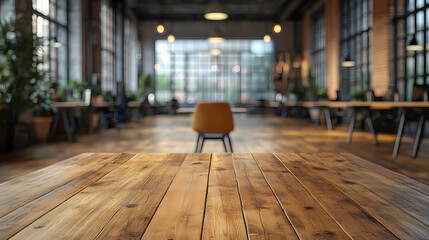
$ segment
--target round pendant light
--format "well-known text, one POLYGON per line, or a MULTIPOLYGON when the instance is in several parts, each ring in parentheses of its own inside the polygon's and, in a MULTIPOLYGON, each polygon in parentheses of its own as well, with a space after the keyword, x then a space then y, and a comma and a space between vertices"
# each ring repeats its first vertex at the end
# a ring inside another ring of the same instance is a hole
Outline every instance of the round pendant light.
POLYGON ((221 32, 217 28, 213 30, 210 34, 208 38, 208 42, 211 43, 221 43, 225 40, 224 39, 222 36, 221 32))
POLYGON ((217 21, 224 20, 228 18, 228 14, 225 11, 223 7, 218 0, 211 0, 206 10, 204 17, 207 20, 217 21))
POLYGON ((271 39, 270 35, 266 34, 263 39, 265 39, 263 40, 267 43, 271 41, 271 39))
POLYGON ((175 38, 173 34, 169 34, 171 35, 168 35, 167 40, 168 42, 173 43, 175 40, 175 38))
POLYGON ((273 28, 273 31, 278 34, 279 33, 282 31, 282 28, 280 24, 278 23, 276 23, 273 28))
POLYGON ((163 24, 159 24, 156 29, 159 34, 160 34, 164 33, 165 29, 165 28, 163 24))
POLYGON ((348 54, 345 59, 342 61, 341 66, 347 68, 356 66, 355 65, 355 61, 352 60, 348 54))

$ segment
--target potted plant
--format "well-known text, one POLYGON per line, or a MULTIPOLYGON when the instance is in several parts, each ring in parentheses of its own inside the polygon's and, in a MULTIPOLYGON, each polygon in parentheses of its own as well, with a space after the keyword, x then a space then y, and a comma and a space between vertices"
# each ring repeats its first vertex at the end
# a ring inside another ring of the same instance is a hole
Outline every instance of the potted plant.
POLYGON ((35 134, 37 139, 42 141, 46 141, 48 137, 50 129, 51 124, 53 120, 53 110, 51 104, 51 97, 54 92, 51 81, 47 78, 38 82, 35 87, 35 90, 31 97, 36 104, 36 108, 33 112, 33 122, 35 130, 35 134))
POLYGON ((0 102, 7 105, 6 115, 7 129, 7 134, 6 147, 8 151, 12 151, 16 127, 18 123, 20 114, 36 105, 38 101, 33 98, 38 82, 46 79, 46 72, 37 66, 43 62, 42 56, 43 52, 42 48, 43 44, 43 39, 33 34, 31 28, 21 23, 19 18, 0 21, 0 102))

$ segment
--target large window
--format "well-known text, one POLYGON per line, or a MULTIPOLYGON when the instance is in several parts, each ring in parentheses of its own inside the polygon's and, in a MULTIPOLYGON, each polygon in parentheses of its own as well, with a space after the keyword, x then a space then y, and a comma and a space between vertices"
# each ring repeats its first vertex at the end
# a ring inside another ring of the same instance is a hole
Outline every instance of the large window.
POLYGON ((326 42, 325 14, 324 8, 323 7, 312 15, 311 20, 312 23, 311 26, 311 71, 310 75, 314 78, 317 85, 322 87, 326 87, 326 42))
POLYGON ((395 40, 394 42, 393 67, 394 78, 393 80, 394 90, 397 91, 402 99, 412 100, 412 90, 414 85, 429 85, 429 45, 427 44, 429 39, 429 0, 395 0, 394 36, 395 40), (413 36, 416 36, 418 44, 423 46, 423 50, 415 52, 411 51, 406 51, 406 48, 413 36))
POLYGON ((114 36, 114 16, 112 7, 109 0, 102 0, 101 3, 100 21, 101 39, 101 87, 103 91, 109 91, 116 92, 116 85, 114 76, 115 66, 115 60, 114 43, 115 45, 114 36))
POLYGON ((372 0, 345 0, 341 2, 341 34, 340 38, 341 44, 341 57, 344 58, 348 57, 355 62, 355 66, 350 68, 341 68, 341 91, 340 95, 343 100, 348 99, 349 95, 356 91, 369 90, 371 85, 372 56, 371 52, 372 24, 372 0))
POLYGON ((206 40, 180 40, 170 43, 165 40, 157 40, 155 44, 156 58, 155 68, 156 88, 157 101, 164 102, 174 98, 183 103, 194 103, 198 101, 227 101, 233 103, 252 101, 262 98, 267 98, 272 86, 270 79, 270 73, 273 62, 273 46, 272 42, 266 43, 262 40, 227 40, 219 44, 211 44, 206 40))
POLYGON ((32 28, 34 33, 38 36, 43 38, 45 42, 43 50, 44 63, 39 66, 49 72, 52 81, 60 83, 64 85, 67 84, 68 78, 68 66, 67 61, 68 55, 67 38, 67 0, 33 0, 33 19, 32 28))

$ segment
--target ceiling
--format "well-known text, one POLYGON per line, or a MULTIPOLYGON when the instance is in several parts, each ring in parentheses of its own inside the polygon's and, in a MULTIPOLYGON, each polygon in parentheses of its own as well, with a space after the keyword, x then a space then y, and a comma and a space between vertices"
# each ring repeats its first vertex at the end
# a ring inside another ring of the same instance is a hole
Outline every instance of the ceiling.
MULTIPOLYGON (((271 21, 275 21, 289 19, 296 17, 297 10, 305 9, 309 4, 313 4, 314 1, 292 0, 219 0, 222 4, 229 16, 228 20, 248 20, 271 21)), ((134 12, 140 20, 202 20, 209 0, 126 0, 127 4, 134 12)))

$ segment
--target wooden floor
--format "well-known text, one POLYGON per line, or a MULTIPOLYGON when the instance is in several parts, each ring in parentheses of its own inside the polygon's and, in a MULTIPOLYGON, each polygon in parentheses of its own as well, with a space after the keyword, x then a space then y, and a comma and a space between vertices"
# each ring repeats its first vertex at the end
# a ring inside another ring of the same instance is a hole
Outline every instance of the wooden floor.
MULTIPOLYGON (((370 133, 355 131, 351 145, 345 143, 347 133, 345 125, 330 132, 323 126, 316 130, 308 120, 298 119, 288 119, 284 120, 274 116, 261 117, 255 116, 237 115, 235 119, 236 128, 231 134, 234 151, 238 153, 261 152, 348 152, 378 164, 429 185, 429 138, 423 141, 419 157, 415 159, 411 158, 412 138, 404 138, 398 158, 394 159, 391 157, 395 135, 380 134, 378 138, 380 142, 378 146, 372 145, 370 133)), ((52 164, 78 154, 88 152, 110 152, 114 153, 125 152, 137 153, 142 152, 181 153, 179 152, 189 153, 194 151, 197 134, 191 130, 192 117, 188 116, 157 116, 142 119, 140 123, 131 123, 123 126, 121 130, 111 129, 99 133, 79 135, 77 143, 60 142, 35 145, 12 153, 0 153, 0 182, 6 181, 52 164)), ((223 152, 223 146, 220 141, 214 140, 206 142, 203 152, 223 152)))

